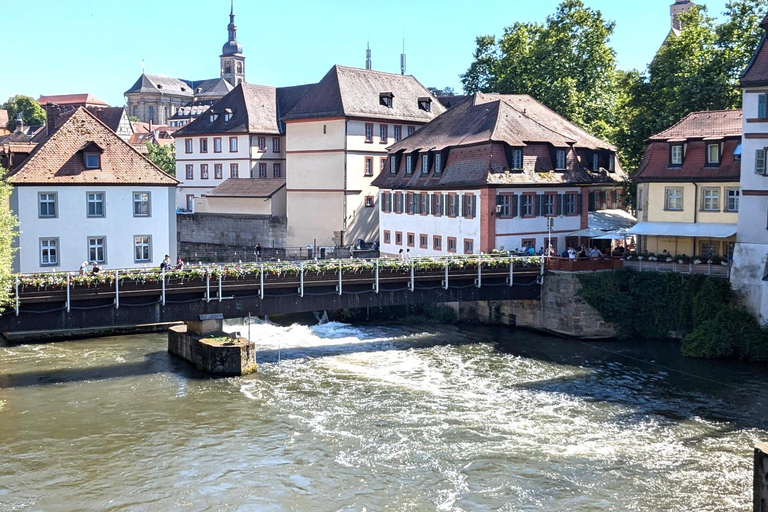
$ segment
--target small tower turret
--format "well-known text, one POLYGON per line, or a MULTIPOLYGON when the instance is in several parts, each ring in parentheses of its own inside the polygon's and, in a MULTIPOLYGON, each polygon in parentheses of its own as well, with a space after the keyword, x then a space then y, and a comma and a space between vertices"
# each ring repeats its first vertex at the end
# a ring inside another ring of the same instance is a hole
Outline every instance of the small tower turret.
POLYGON ((228 31, 228 41, 222 46, 222 53, 220 57, 221 69, 221 77, 234 86, 245 81, 245 58, 242 45, 236 40, 236 26, 234 20, 234 15, 233 0, 231 0, 230 22, 227 27, 228 31))

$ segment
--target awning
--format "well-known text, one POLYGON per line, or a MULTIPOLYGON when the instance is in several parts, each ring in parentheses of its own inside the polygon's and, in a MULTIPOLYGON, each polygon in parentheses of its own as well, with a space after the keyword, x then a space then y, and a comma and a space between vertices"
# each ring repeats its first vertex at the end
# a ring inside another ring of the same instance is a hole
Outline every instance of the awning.
POLYGON ((735 235, 737 230, 737 224, 701 223, 648 222, 640 222, 625 233, 633 235, 668 236, 706 238, 727 238, 735 235))
POLYGON ((568 233, 564 236, 569 237, 576 237, 593 238, 601 236, 606 234, 606 232, 602 230, 594 228, 587 228, 568 233))
POLYGON ((626 211, 619 209, 606 209, 588 212, 588 227, 599 229, 605 231, 614 231, 629 228, 633 226, 637 223, 637 219, 626 211))
POLYGON ((607 233, 603 235, 595 237, 593 239, 604 240, 623 240, 632 236, 625 230, 619 230, 619 231, 607 233))

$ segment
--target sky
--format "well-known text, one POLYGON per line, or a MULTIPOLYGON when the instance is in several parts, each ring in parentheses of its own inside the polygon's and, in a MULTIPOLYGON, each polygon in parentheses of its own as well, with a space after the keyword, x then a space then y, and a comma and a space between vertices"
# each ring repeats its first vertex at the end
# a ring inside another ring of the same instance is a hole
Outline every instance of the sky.
MULTIPOLYGON (((246 82, 283 87, 318 82, 334 64, 364 68, 366 44, 370 43, 373 69, 399 73, 403 39, 407 56, 407 73, 415 76, 423 85, 462 91, 460 76, 470 65, 477 35, 502 35, 504 28, 516 22, 542 22, 556 10, 559 0, 484 0, 478 4, 454 1, 391 0, 384 2, 281 0, 275 1, 235 0, 237 35, 246 55, 246 82)), ((125 105, 124 93, 141 76, 143 60, 147 73, 197 80, 218 77, 221 48, 226 41, 231 0, 0 0, 4 31, 3 63, 0 74, 0 103, 17 93, 32 96, 89 92, 110 105, 125 105)), ((604 17, 617 23, 610 45, 616 50, 619 68, 644 70, 670 29, 669 6, 674 0, 583 0, 588 7, 602 11, 604 17)), ((726 0, 698 0, 707 7, 711 16, 722 17, 726 0)))

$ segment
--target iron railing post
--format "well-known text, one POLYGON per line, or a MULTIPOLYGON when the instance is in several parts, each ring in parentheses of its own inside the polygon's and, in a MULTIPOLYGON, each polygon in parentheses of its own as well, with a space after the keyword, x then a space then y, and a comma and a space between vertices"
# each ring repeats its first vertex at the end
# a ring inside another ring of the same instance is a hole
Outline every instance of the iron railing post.
POLYGON ((264 300, 264 267, 263 263, 260 263, 260 286, 259 295, 260 299, 264 300))
POLYGON ((115 269, 115 296, 116 294, 115 301, 115 308, 119 310, 119 270, 115 269))
POLYGON ((66 288, 67 286, 66 299, 66 310, 68 314, 70 311, 70 275, 71 274, 67 273, 66 288))

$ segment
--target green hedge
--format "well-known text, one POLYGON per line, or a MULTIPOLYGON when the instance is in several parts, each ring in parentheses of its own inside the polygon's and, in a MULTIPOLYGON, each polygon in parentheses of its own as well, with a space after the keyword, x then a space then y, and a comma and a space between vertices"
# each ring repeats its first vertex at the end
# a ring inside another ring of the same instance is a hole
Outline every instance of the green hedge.
POLYGON ((754 317, 736 305, 735 296, 728 281, 702 276, 688 276, 672 273, 640 272, 625 268, 612 272, 603 272, 578 275, 582 288, 580 295, 608 321, 616 325, 619 338, 658 339, 668 338, 672 332, 684 335, 681 351, 685 356, 711 358, 734 358, 759 361, 768 361, 768 330, 761 328, 754 317))

